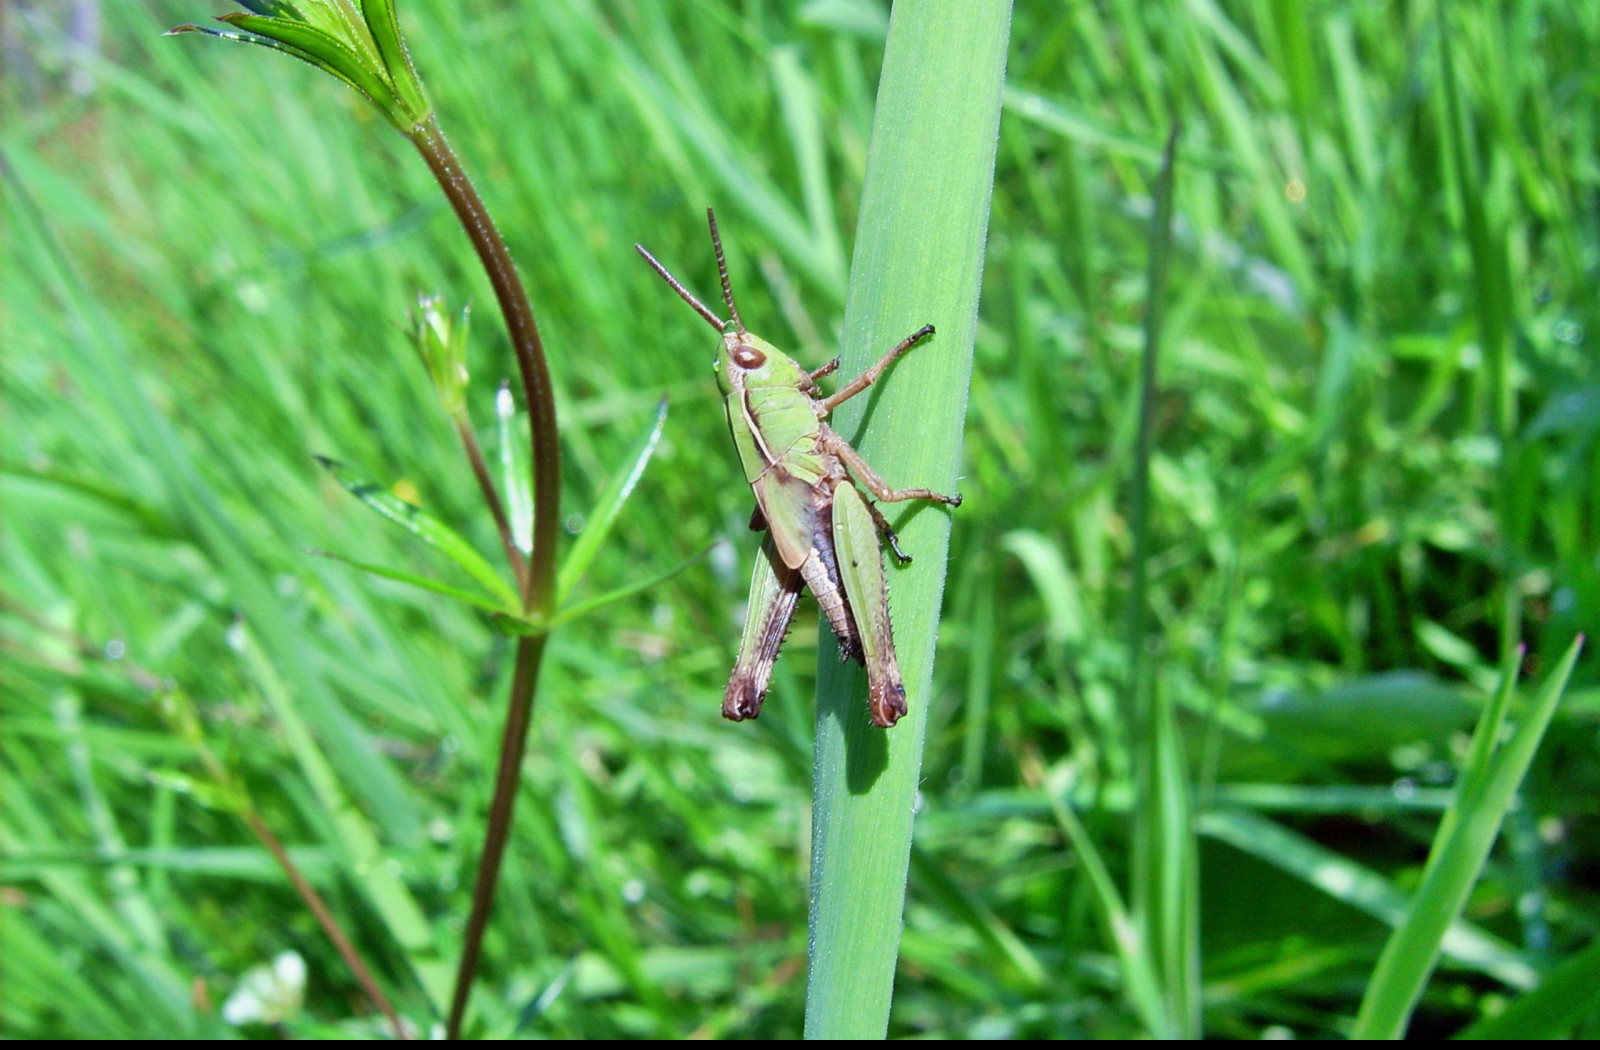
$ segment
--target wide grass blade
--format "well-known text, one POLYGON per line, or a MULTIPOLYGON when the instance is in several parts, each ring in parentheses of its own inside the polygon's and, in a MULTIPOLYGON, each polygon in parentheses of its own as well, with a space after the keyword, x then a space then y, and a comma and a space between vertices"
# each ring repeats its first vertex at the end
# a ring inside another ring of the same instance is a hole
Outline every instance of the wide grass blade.
MULTIPOLYGON (((928 0, 902 0, 893 10, 879 92, 845 317, 842 375, 855 374, 922 323, 934 323, 939 335, 883 378, 872 393, 849 403, 834 424, 892 484, 953 488, 958 461, 985 242, 1010 13, 1007 0, 984 0, 954 9, 928 0)), ((887 1029, 900 931, 919 771, 931 697, 929 686, 950 524, 944 511, 918 508, 903 516, 902 540, 918 559, 915 569, 890 574, 898 653, 908 695, 909 716, 888 733, 868 725, 864 675, 837 662, 830 644, 820 656, 814 782, 811 930, 805 1034, 809 1038, 882 1038, 887 1029)))

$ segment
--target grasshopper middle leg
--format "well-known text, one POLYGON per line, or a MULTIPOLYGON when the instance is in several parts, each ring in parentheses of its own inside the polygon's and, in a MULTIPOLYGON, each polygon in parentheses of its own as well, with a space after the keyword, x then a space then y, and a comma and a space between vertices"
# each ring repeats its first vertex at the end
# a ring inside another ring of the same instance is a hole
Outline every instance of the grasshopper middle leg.
POLYGON ((885 502, 901 502, 919 499, 959 506, 963 500, 960 494, 946 495, 921 487, 894 489, 878 476, 853 447, 825 424, 821 424, 819 432, 823 449, 837 456, 853 476, 857 479, 878 499, 885 502))

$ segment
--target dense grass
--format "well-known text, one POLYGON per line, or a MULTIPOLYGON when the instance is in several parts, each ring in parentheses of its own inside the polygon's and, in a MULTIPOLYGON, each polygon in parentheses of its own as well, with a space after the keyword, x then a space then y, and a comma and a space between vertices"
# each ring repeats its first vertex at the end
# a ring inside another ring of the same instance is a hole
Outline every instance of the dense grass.
MULTIPOLYGON (((1200 960, 1190 1004, 1211 1036, 1346 1033, 1392 927, 1400 921, 1510 639, 1535 683, 1600 616, 1600 372, 1593 363, 1600 277, 1600 12, 1579 3, 1409 5, 1017 0, 960 490, 933 684, 891 1034, 1102 1036, 1178 1030, 1185 950, 1200 960), (1194 812, 1198 944, 1151 915, 1153 866, 1133 849, 1188 791, 1132 811, 1139 747, 1127 734, 1131 511, 1152 193, 1165 131, 1183 121, 1150 475, 1146 583, 1150 697, 1171 708, 1194 812), (1154 940, 1126 952, 1111 886, 1154 940)), ((220 1006, 248 971, 292 950, 307 962, 305 997, 280 1022, 291 1035, 384 1034, 383 1021, 239 813, 259 813, 322 894, 404 1016, 423 1027, 437 1017, 460 941, 502 715, 511 646, 475 613, 306 551, 447 575, 437 558, 352 500, 311 458, 333 456, 461 525, 487 556, 498 542, 402 326, 419 290, 474 302, 474 418, 492 448, 494 384, 513 367, 470 249, 410 148, 344 87, 286 59, 158 33, 227 8, 221 0, 105 4, 99 46, 73 48, 54 4, 8 6, 4 176, 0 863, 0 1025, 18 1037, 223 1034, 220 1006), (193 710, 223 774, 210 773, 183 721, 193 710)), ((583 520, 668 395, 665 437, 580 593, 600 594, 717 545, 708 559, 646 596, 563 627, 550 643, 517 819, 469 1034, 793 1036, 803 1018, 816 617, 804 614, 759 723, 730 725, 716 716, 755 544, 711 376, 709 334, 630 252, 642 239, 701 293, 715 288, 700 217, 716 204, 750 326, 818 365, 837 352, 886 23, 882 4, 401 0, 402 25, 454 143, 507 234, 539 311, 559 397, 568 531, 583 520)), ((1586 653, 1410 1029, 1436 1035, 1480 1023, 1551 971, 1553 991, 1594 986, 1600 827, 1596 659, 1586 653)), ((1512 1015, 1593 1037, 1597 1021, 1567 994, 1512 1015)))

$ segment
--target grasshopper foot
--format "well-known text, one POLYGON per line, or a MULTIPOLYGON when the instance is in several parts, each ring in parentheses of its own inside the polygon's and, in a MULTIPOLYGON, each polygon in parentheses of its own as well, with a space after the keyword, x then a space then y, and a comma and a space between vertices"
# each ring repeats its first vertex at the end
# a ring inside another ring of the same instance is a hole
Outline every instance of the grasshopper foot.
POLYGON ((897 534, 891 529, 884 529, 884 538, 889 545, 899 565, 909 565, 913 560, 912 556, 905 553, 899 544, 897 534))
POLYGON ((905 688, 899 682, 873 683, 869 689, 869 704, 871 723, 880 728, 892 728, 899 719, 907 713, 905 688))
POLYGON ((752 683, 735 680, 730 683, 724 699, 722 711, 724 718, 736 722, 758 717, 765 696, 752 683))

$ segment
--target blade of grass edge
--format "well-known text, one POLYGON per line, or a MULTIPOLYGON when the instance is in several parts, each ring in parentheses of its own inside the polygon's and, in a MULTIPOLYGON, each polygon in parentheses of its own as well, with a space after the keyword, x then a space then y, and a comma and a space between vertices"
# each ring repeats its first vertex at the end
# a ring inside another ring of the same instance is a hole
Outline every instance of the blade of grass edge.
MULTIPOLYGON (((843 343, 844 374, 855 374, 923 322, 936 325, 937 338, 879 381, 877 389, 842 408, 835 425, 890 482, 949 489, 956 475, 975 332, 1010 19, 1010 0, 974 0, 957 16, 936 0, 899 0, 891 15, 847 300, 843 343), (857 435, 870 412, 871 431, 857 435)), ((934 642, 946 568, 950 515, 938 510, 916 508, 902 515, 901 537, 918 558, 915 570, 892 572, 899 658, 908 694, 909 716, 888 733, 868 725, 863 677, 855 666, 840 665, 830 643, 819 653, 808 984, 805 1032, 807 1038, 882 1038, 887 1031, 904 904, 913 817, 929 704, 934 642)))

